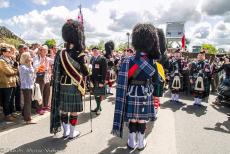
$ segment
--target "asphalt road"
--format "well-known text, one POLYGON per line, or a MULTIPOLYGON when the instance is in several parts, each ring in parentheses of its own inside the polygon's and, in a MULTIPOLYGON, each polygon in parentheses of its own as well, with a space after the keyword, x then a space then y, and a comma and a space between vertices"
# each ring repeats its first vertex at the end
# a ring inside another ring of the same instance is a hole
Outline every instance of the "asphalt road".
MULTIPOLYGON (((197 107, 192 105, 192 100, 190 100, 186 97, 182 98, 182 103, 177 103, 173 104, 168 101, 169 99, 166 93, 164 98, 161 99, 161 107, 158 114, 158 120, 154 123, 148 123, 146 135, 148 144, 145 150, 141 152, 137 150, 131 151, 127 149, 126 144, 128 132, 127 127, 125 131, 127 135, 122 139, 115 137, 110 134, 112 125, 114 106, 114 96, 108 97, 102 104, 102 112, 100 116, 93 115, 93 133, 90 132, 89 105, 88 97, 86 103, 86 109, 85 113, 81 113, 79 117, 79 124, 76 128, 81 131, 81 136, 78 138, 71 141, 61 139, 62 133, 60 133, 55 136, 49 133, 49 113, 36 119, 39 124, 31 125, 27 125, 19 124, 0 133, 0 153, 47 153, 51 154, 55 153, 80 154, 106 154, 113 153, 117 154, 130 153, 136 153, 151 154, 155 153, 160 154, 172 154, 176 153, 181 154, 230 154, 230 121, 225 113, 230 113, 230 106, 213 106, 212 103, 204 103, 204 107, 197 107)), ((215 96, 211 95, 209 101, 212 102, 215 96)), ((93 107, 95 103, 93 99, 93 107)))

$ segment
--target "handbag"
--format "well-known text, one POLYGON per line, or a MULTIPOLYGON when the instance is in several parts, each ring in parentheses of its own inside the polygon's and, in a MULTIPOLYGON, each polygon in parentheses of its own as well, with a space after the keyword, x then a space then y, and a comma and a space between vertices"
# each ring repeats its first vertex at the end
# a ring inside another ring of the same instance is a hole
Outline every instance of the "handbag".
POLYGON ((37 101, 38 105, 41 105, 42 103, 42 97, 40 87, 38 83, 34 83, 34 88, 32 90, 32 101, 37 101))

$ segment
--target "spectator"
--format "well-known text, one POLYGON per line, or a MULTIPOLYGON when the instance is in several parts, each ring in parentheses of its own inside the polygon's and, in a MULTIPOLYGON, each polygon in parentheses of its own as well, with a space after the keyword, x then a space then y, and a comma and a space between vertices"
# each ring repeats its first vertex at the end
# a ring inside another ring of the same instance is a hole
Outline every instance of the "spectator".
POLYGON ((24 44, 20 44, 18 47, 19 55, 17 57, 17 61, 20 61, 20 58, 21 54, 27 51, 28 51, 28 47, 24 44))
POLYGON ((31 109, 32 95, 32 91, 34 84, 34 69, 32 66, 32 60, 31 56, 29 52, 26 52, 22 53, 20 60, 19 73, 20 77, 21 87, 22 95, 24 99, 23 114, 24 120, 26 123, 27 124, 35 124, 35 123, 31 118, 31 109))
MULTIPOLYGON (((18 115, 21 111, 21 105, 20 90, 20 83, 19 74, 17 74, 16 77, 16 87, 15 87, 13 92, 14 100, 14 109, 18 115)), ((17 61, 17 51, 15 47, 10 45, 9 46, 9 47, 11 51, 11 60, 13 67, 18 68, 19 64, 19 61, 17 61)))
POLYGON ((41 92, 43 99, 43 101, 42 106, 37 108, 37 113, 40 114, 44 114, 44 110, 50 110, 49 100, 50 92, 50 85, 51 73, 51 69, 50 58, 46 56, 48 52, 48 48, 45 44, 45 46, 41 46, 39 49, 38 54, 37 56, 33 58, 33 65, 35 69, 36 75, 36 84, 37 82, 40 86, 41 92))
POLYGON ((127 49, 126 50, 125 56, 126 55, 128 57, 135 55, 134 54, 134 53, 133 49, 129 48, 127 49))
POLYGON ((13 114, 12 114, 14 110, 13 107, 13 91, 16 86, 16 76, 18 73, 18 72, 17 68, 13 67, 11 63, 11 54, 10 49, 6 47, 2 47, 1 49, 2 55, 0 58, 0 93, 2 94, 3 102, 3 111, 5 116, 5 120, 9 121, 13 121, 16 120, 13 114))

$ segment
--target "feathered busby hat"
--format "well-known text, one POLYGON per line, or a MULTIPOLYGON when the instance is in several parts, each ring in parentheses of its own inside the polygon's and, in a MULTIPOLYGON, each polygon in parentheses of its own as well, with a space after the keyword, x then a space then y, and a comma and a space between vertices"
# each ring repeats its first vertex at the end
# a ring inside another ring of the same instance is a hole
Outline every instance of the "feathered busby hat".
POLYGON ((159 45, 160 51, 162 55, 165 53, 166 49, 166 45, 165 36, 163 30, 159 28, 157 28, 157 32, 159 40, 159 45))
POLYGON ((66 46, 67 52, 71 47, 72 49, 71 45, 73 45, 73 49, 78 52, 82 52, 85 48, 85 39, 83 27, 79 22, 75 20, 70 19, 63 25, 62 30, 62 36, 65 42, 67 43, 66 46))
POLYGON ((140 52, 144 52, 147 53, 148 57, 152 59, 159 59, 161 54, 159 48, 159 40, 157 32, 157 29, 151 24, 138 24, 133 28, 132 35, 132 45, 136 51, 136 53, 137 57, 140 53, 140 52))
POLYGON ((111 55, 113 50, 114 50, 115 45, 113 41, 109 40, 111 41, 106 42, 105 45, 105 53, 106 51, 105 56, 107 57, 111 55))

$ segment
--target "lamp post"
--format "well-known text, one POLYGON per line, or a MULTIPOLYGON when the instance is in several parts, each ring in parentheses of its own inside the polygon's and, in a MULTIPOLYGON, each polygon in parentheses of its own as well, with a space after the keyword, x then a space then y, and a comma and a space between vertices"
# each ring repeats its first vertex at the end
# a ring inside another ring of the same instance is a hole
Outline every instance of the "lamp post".
POLYGON ((127 48, 129 48, 129 39, 130 33, 128 31, 126 34, 128 38, 128 44, 127 48))

